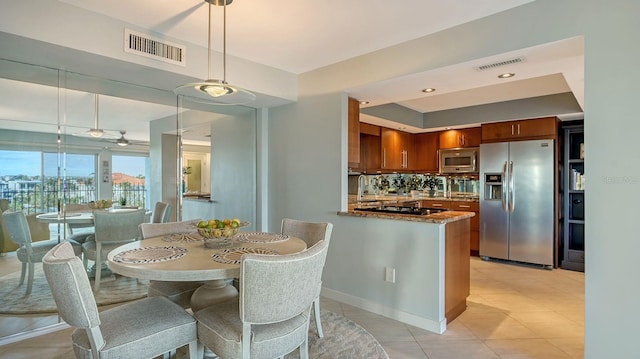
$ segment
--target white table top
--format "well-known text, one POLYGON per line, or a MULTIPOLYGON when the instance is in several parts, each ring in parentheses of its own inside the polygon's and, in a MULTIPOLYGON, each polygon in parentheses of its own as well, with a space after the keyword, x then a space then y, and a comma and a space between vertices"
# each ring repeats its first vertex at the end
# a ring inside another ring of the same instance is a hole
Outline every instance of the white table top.
MULTIPOLYGON (((93 224, 93 212, 77 212, 67 213, 51 212, 37 215, 36 218, 39 222, 50 223, 64 223, 62 222, 73 224, 93 224)), ((125 208, 110 208, 105 211, 114 212, 122 212, 133 211, 137 209, 125 208)), ((145 215, 150 215, 152 211, 147 211, 145 215)))
MULTIPOLYGON (((142 279, 170 281, 196 281, 226 279, 239 277, 240 273, 239 264, 230 264, 222 263, 212 259, 213 255, 225 249, 213 249, 205 247, 203 241, 168 241, 167 236, 151 238, 126 244, 115 249, 109 253, 107 263, 110 270, 118 274, 130 277, 142 279), (179 258, 150 263, 127 263, 115 261, 114 257, 122 252, 134 250, 141 248, 150 250, 168 246, 180 248, 178 250, 186 249, 186 254, 179 258)), ((240 242, 234 241, 234 245, 228 249, 246 248, 253 249, 263 249, 275 251, 279 254, 288 254, 300 252, 306 249, 306 243, 301 239, 290 236, 287 240, 264 243, 240 242)))

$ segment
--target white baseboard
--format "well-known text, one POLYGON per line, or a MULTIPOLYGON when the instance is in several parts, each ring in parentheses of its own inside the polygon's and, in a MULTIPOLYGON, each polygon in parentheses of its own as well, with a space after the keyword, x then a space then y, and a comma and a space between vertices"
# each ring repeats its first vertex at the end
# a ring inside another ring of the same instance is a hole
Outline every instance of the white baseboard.
POLYGON ((45 327, 39 328, 25 332, 15 334, 1 338, 0 339, 0 346, 6 345, 17 342, 43 335, 68 328, 70 327, 66 322, 62 322, 51 325, 45 327))
POLYGON ((380 315, 432 332, 439 334, 446 332, 446 318, 440 321, 436 321, 401 311, 361 298, 333 290, 322 287, 322 296, 340 302, 380 315))

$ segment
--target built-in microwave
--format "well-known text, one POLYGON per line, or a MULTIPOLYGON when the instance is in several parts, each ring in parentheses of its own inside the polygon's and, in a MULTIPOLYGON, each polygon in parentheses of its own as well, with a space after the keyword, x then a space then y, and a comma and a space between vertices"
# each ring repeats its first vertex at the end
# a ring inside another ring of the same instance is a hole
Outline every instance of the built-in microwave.
POLYGON ((478 173, 478 158, 479 150, 478 146, 473 148, 466 148, 444 149, 440 149, 440 173, 478 173))

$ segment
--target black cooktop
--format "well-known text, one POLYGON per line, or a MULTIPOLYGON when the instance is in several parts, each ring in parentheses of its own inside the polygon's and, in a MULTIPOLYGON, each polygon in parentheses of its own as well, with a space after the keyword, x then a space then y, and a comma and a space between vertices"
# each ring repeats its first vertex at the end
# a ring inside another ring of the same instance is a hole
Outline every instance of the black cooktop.
POLYGON ((362 211, 381 213, 399 214, 418 215, 428 215, 445 211, 447 211, 446 209, 438 208, 418 208, 414 207, 392 206, 382 206, 384 207, 364 208, 355 208, 355 210, 362 211))

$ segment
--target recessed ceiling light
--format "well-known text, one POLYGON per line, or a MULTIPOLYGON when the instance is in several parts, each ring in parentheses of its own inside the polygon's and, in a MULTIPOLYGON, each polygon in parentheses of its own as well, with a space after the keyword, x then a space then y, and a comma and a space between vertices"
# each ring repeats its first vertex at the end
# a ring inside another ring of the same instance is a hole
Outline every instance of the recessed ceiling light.
POLYGON ((427 93, 435 92, 437 90, 434 88, 426 88, 422 90, 422 92, 427 93))
POLYGON ((515 76, 515 73, 504 73, 497 76, 500 78, 509 78, 515 76))
POLYGON ((360 101, 360 105, 366 105, 370 103, 369 101, 360 101))

